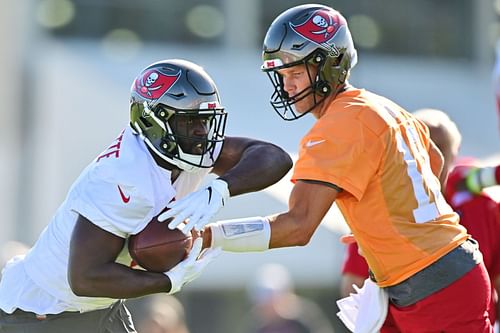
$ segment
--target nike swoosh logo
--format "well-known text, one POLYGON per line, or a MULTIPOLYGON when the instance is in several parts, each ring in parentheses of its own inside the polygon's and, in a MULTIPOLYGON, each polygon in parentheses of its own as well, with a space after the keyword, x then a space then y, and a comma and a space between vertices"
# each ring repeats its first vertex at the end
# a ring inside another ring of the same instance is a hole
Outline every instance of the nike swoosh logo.
POLYGON ((326 141, 325 139, 321 140, 315 140, 317 141, 310 140, 307 142, 305 146, 308 148, 309 148, 316 145, 320 144, 326 141))
POLYGON ((125 196, 125 195, 122 190, 120 186, 118 185, 117 185, 121 198, 124 203, 128 203, 130 200, 130 194, 129 196, 125 196))

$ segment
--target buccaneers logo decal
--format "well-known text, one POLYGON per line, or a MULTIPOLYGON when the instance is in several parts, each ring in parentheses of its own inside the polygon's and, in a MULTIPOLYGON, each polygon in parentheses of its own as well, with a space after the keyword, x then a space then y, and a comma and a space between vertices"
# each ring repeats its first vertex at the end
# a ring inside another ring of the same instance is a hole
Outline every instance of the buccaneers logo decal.
POLYGON ((135 81, 135 91, 141 96, 147 99, 157 99, 161 97, 164 93, 170 89, 180 76, 180 71, 173 75, 168 75, 161 72, 155 69, 152 69, 147 71, 135 81))
POLYGON ((297 33, 305 38, 330 50, 338 55, 338 51, 333 43, 329 43, 340 29, 346 25, 346 23, 342 17, 332 12, 321 10, 316 10, 304 23, 296 24, 290 23, 291 28, 297 33))

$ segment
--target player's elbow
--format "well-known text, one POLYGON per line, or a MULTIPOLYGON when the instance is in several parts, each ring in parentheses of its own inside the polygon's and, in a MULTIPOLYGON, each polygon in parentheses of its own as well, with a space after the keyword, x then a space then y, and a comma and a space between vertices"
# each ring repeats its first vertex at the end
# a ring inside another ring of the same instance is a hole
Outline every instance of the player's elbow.
POLYGON ((278 146, 270 143, 262 143, 254 147, 254 148, 258 153, 262 160, 260 164, 264 164, 268 166, 268 172, 274 174, 274 178, 277 180, 281 179, 293 166, 293 161, 289 154, 285 150, 278 146))
POLYGON ((89 297, 93 296, 91 294, 87 292, 82 288, 74 287, 72 284, 71 289, 73 293, 74 294, 79 297, 89 297))
POLYGON ((74 294, 81 297, 84 296, 88 296, 86 291, 85 284, 78 280, 80 279, 69 279, 68 281, 71 289, 74 294))
POLYGON ((273 151, 273 155, 275 156, 275 165, 280 165, 279 169, 281 170, 282 177, 283 176, 293 167, 293 161, 290 155, 285 151, 281 148, 273 145, 272 147, 273 151))
POLYGON ((286 152, 283 149, 279 148, 281 162, 283 166, 283 169, 287 171, 285 173, 289 171, 293 166, 293 161, 290 155, 286 152))
POLYGON ((84 277, 84 275, 74 271, 70 269, 69 271, 68 269, 68 282, 71 289, 73 293, 77 296, 83 297, 85 296, 89 297, 94 295, 91 295, 91 289, 88 282, 84 277))

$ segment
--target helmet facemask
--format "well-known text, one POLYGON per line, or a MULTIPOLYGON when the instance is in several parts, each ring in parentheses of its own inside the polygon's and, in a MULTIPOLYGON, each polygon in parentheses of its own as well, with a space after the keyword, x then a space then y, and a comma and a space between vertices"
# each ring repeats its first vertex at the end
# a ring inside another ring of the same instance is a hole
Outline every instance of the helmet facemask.
POLYGON ((223 141, 227 114, 221 106, 218 92, 214 82, 200 66, 184 60, 172 59, 155 63, 144 69, 134 82, 131 89, 130 120, 131 127, 157 156, 182 170, 191 172, 203 168, 213 167, 217 158, 223 141))
POLYGON ((174 114, 166 121, 167 134, 162 143, 165 147, 172 147, 166 155, 171 155, 172 157, 196 167, 203 167, 204 159, 211 161, 210 166, 216 161, 215 150, 218 143, 222 143, 224 139, 224 132, 227 115, 221 107, 217 109, 174 110, 174 114), (193 126, 199 128, 198 132, 193 132, 193 126))
POLYGON ((304 59, 284 66, 274 67, 270 69, 263 68, 263 70, 268 76, 274 88, 270 103, 281 118, 288 121, 297 119, 305 115, 320 105, 331 92, 331 88, 328 82, 322 78, 321 74, 324 69, 326 57, 322 56, 318 50, 317 54, 312 54, 304 59), (292 67, 299 65, 304 65, 306 69, 310 84, 304 89, 291 98, 284 88, 283 79, 278 70, 284 68, 292 67), (313 103, 308 109, 302 112, 297 112, 295 104, 311 96, 313 103))
POLYGON ((227 114, 222 107, 193 109, 185 110, 177 109, 160 104, 156 106, 151 110, 147 102, 143 103, 144 110, 142 119, 144 124, 149 125, 150 131, 159 132, 155 135, 142 135, 145 142, 157 155, 169 163, 177 166, 183 170, 188 171, 194 171, 200 168, 205 168, 212 167, 216 159, 215 152, 217 145, 223 142, 227 114), (192 126, 197 126, 199 130, 193 130, 192 126))

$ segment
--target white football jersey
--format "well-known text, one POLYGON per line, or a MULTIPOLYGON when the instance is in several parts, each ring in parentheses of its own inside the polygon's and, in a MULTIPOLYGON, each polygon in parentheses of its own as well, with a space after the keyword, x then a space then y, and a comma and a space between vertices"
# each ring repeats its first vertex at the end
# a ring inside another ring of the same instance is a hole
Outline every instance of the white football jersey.
MULTIPOLYGON (((180 198, 197 189, 211 169, 203 168, 196 172, 182 172, 172 185, 171 180, 171 172, 158 166, 143 142, 128 126, 112 144, 85 169, 71 187, 66 198, 42 233, 34 246, 24 258, 16 258, 5 267, 0 285, 0 309, 11 314, 16 308, 40 314, 53 314, 65 311, 87 311, 109 307, 116 299, 93 297, 80 297, 75 295, 70 288, 67 275, 70 238, 79 213, 101 228, 120 237, 125 238, 142 230, 152 218, 158 215, 171 200, 180 198)), ((126 265, 132 264, 126 245, 116 261, 126 265)), ((220 154, 220 144, 215 155, 220 154)))

